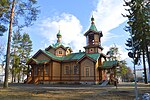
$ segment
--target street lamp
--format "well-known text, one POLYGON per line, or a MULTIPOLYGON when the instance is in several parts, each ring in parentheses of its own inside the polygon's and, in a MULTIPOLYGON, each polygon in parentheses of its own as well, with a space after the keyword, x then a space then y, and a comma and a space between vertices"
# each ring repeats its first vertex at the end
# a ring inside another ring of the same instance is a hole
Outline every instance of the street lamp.
MULTIPOLYGON (((137 82, 136 72, 135 65, 135 48, 133 44, 134 43, 132 35, 132 30, 130 30, 131 35, 130 33, 131 37, 131 41, 132 47, 132 53, 130 52, 129 51, 128 56, 132 58, 133 60, 134 73, 135 85, 135 92, 136 100, 138 100, 138 95, 137 82)), ((128 23, 131 27, 132 23, 132 22, 128 22, 128 23)))

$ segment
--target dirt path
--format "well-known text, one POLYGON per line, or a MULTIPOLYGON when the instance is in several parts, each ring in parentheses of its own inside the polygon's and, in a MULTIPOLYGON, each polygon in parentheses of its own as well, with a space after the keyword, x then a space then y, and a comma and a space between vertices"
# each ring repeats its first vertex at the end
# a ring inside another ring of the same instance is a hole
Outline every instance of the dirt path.
MULTIPOLYGON (((134 83, 122 83, 118 85, 118 89, 117 89, 113 86, 107 86, 103 87, 98 85, 62 85, 64 84, 58 85, 48 85, 50 84, 45 85, 41 84, 42 85, 24 84, 9 84, 10 87, 8 89, 4 89, 2 88, 2 84, 0 84, 0 100, 132 100, 135 98, 134 91, 134 83)), ((138 84, 138 93, 140 98, 142 94, 146 93, 150 93, 150 85, 140 84, 138 84)))

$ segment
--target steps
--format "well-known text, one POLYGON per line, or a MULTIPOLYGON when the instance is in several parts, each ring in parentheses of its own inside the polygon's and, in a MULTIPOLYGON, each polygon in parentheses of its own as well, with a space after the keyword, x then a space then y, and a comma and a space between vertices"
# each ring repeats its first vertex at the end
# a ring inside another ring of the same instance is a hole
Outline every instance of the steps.
POLYGON ((105 80, 105 82, 104 80, 100 86, 106 86, 108 84, 109 80, 105 80))
POLYGON ((27 80, 27 77, 24 82, 26 84, 30 84, 32 80, 32 79, 31 75, 30 78, 29 76, 27 80))

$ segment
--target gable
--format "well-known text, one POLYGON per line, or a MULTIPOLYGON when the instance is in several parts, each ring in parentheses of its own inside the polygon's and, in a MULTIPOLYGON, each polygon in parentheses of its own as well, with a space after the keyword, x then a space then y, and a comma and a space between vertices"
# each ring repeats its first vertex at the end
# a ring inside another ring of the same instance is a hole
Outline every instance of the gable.
POLYGON ((55 54, 55 49, 53 48, 51 48, 47 51, 53 54, 55 54))
POLYGON ((66 55, 70 54, 71 52, 72 51, 68 48, 66 51, 66 55))
POLYGON ((50 59, 51 61, 51 57, 49 57, 46 53, 41 50, 40 50, 34 54, 34 57, 33 55, 31 59, 34 59, 38 61, 45 60, 49 61, 50 59))
POLYGON ((97 62, 98 58, 99 60, 100 54, 98 53, 94 53, 96 54, 86 54, 81 58, 77 61, 80 62, 86 58, 94 62, 97 62))
POLYGON ((39 53, 34 59, 39 60, 50 60, 50 58, 44 54, 43 53, 39 53))
POLYGON ((56 49, 55 54, 57 56, 65 56, 66 52, 63 48, 60 47, 56 49))
POLYGON ((94 66, 93 60, 92 62, 90 59, 86 58, 81 61, 81 66, 94 66))

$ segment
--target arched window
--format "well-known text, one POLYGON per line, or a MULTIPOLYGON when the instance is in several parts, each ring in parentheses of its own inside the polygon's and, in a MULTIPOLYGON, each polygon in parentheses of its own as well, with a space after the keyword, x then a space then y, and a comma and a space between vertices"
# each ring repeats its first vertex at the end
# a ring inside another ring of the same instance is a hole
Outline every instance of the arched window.
POLYGON ((93 45, 94 43, 94 34, 89 34, 88 37, 88 41, 89 45, 93 45))

